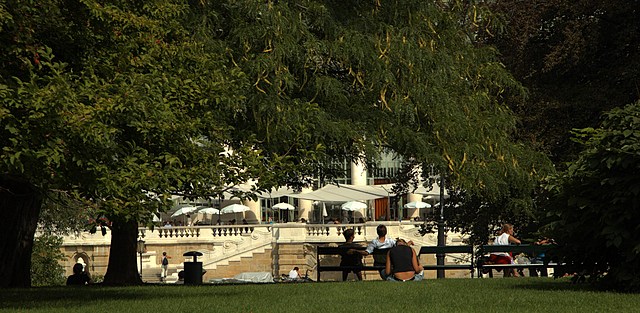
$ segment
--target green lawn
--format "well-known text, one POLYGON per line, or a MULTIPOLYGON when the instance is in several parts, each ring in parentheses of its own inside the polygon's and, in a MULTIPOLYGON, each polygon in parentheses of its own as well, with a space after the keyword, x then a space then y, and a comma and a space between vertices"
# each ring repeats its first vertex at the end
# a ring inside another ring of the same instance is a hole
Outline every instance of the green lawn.
POLYGON ((204 285, 200 286, 156 285, 137 287, 104 287, 96 286, 84 287, 44 288, 0 290, 0 311, 7 312, 239 312, 465 312, 640 312, 640 294, 624 294, 594 291, 586 285, 573 285, 565 281, 559 281, 548 278, 496 278, 492 279, 452 279, 397 283, 379 281, 334 283, 302 283, 251 285, 204 285))

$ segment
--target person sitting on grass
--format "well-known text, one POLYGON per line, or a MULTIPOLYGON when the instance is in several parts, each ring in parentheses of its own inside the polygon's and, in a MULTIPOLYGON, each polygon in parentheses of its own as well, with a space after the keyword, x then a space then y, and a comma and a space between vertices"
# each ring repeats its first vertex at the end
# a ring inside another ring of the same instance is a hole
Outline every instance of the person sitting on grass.
POLYGON ((424 277, 424 268, 419 264, 416 253, 413 248, 411 248, 405 240, 398 238, 396 241, 396 246, 390 249, 388 253, 385 267, 385 271, 388 281, 421 281, 424 277))
POLYGON ((74 286, 72 285, 81 286, 93 283, 92 282, 91 279, 88 274, 84 271, 83 270, 84 266, 80 263, 76 263, 73 267, 73 275, 70 275, 67 280, 66 283, 67 286, 74 286))
POLYGON ((299 267, 295 266, 289 273, 289 279, 294 280, 302 279, 301 278, 301 276, 299 272, 299 267))
POLYGON ((178 280, 174 283, 177 284, 184 284, 184 277, 185 275, 184 270, 182 270, 178 272, 178 280))

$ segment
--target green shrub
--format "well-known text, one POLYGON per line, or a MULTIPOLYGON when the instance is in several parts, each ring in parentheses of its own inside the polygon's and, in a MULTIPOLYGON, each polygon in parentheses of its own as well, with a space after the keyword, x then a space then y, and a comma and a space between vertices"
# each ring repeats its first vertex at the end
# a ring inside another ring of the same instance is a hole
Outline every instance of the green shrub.
POLYGON ((43 234, 43 235, 36 237, 34 241, 31 266, 31 282, 32 286, 47 286, 64 285, 66 281, 65 272, 63 267, 58 262, 65 260, 64 254, 62 253, 60 249, 62 242, 62 238, 52 235, 43 234))
POLYGON ((550 187, 555 193, 555 209, 552 213, 557 217, 555 222, 551 224, 552 234, 561 245, 559 254, 571 267, 570 271, 585 275, 617 289, 628 290, 640 290, 640 244, 640 161, 640 102, 621 108, 615 109, 605 114, 605 119, 599 128, 583 129, 575 132, 576 140, 585 146, 577 160, 571 164, 567 171, 550 187))

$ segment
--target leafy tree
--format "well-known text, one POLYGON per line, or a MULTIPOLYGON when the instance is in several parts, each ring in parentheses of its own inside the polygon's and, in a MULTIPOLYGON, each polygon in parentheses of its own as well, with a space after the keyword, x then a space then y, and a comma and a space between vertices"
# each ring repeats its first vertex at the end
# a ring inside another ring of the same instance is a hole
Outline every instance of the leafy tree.
POLYGON ((596 127, 600 121, 601 114, 615 107, 634 102, 639 98, 638 85, 640 78, 640 62, 636 56, 640 53, 640 24, 636 22, 640 10, 640 1, 616 0, 612 1, 588 0, 537 0, 531 1, 499 0, 484 2, 503 25, 500 31, 482 36, 487 42, 496 45, 500 52, 500 60, 529 91, 527 100, 513 99, 511 107, 519 117, 519 137, 532 142, 546 151, 558 167, 564 167, 562 162, 573 160, 582 147, 571 141, 570 131, 575 128, 596 127))
POLYGON ((507 106, 508 99, 522 94, 523 89, 498 61, 495 48, 473 44, 473 34, 478 29, 463 21, 471 14, 466 1, 417 1, 383 2, 338 1, 268 2, 234 1, 232 3, 218 2, 222 12, 215 27, 234 50, 234 58, 251 79, 257 92, 247 98, 248 109, 261 121, 238 127, 256 127, 251 132, 260 136, 266 151, 282 151, 287 141, 280 138, 307 136, 309 140, 325 146, 329 155, 351 159, 375 159, 378 149, 389 149, 414 165, 421 164, 436 168, 457 188, 488 202, 499 204, 487 209, 495 221, 514 213, 532 215, 532 194, 536 181, 550 167, 546 158, 514 140, 516 119, 507 106), (272 103, 277 103, 277 114, 268 114, 272 103), (296 121, 306 121, 301 129, 296 121))
POLYGON ((151 213, 168 206, 168 194, 177 193, 189 196, 216 196, 226 187, 255 177, 263 188, 285 184, 303 186, 317 173, 333 174, 324 170, 328 160, 363 160, 375 157, 378 149, 389 149, 418 164, 433 164, 455 187, 493 203, 512 200, 527 204, 536 176, 545 169, 544 158, 513 140, 515 120, 506 103, 508 95, 519 95, 523 90, 498 62, 494 48, 474 45, 470 31, 460 19, 470 15, 464 1, 397 1, 393 2, 331 1, 197 1, 186 3, 166 0, 140 1, 52 0, 36 4, 10 3, 1 15, 3 51, 0 88, 3 154, 1 158, 3 223, 11 245, 3 248, 0 257, 19 254, 21 262, 1 258, 0 281, 14 287, 29 282, 19 264, 30 264, 20 248, 29 251, 41 202, 49 190, 58 190, 91 206, 95 216, 109 219, 99 226, 111 227, 113 237, 106 284, 140 283, 135 266, 135 242, 138 222, 149 220, 151 213))
POLYGON ((105 283, 122 284, 139 282, 135 264, 135 244, 138 222, 148 220, 153 212, 168 207, 168 193, 203 193, 214 195, 223 191, 209 187, 232 185, 258 175, 244 169, 260 169, 259 152, 251 148, 250 138, 244 141, 248 146, 235 148, 233 157, 225 154, 230 128, 224 119, 216 120, 218 116, 229 116, 239 99, 235 90, 244 86, 241 73, 219 63, 225 47, 205 51, 203 44, 192 41, 173 16, 181 14, 185 8, 160 1, 138 6, 136 2, 121 3, 121 7, 89 1, 79 3, 51 1, 37 4, 12 3, 6 7, 6 30, 2 34, 5 50, 0 88, 2 131, 2 231, 7 243, 2 250, 0 277, 3 286, 24 286, 30 283, 29 268, 33 235, 43 198, 52 190, 58 190, 93 207, 96 217, 106 216, 114 238, 105 283), (46 36, 51 31, 62 38, 46 36))
POLYGON ((575 140, 584 147, 577 160, 550 185, 555 197, 553 211, 554 223, 549 225, 552 235, 561 246, 558 253, 562 261, 569 265, 569 271, 590 276, 595 279, 603 277, 608 287, 624 290, 640 290, 640 282, 637 273, 640 268, 640 233, 637 222, 640 217, 640 178, 637 174, 640 170, 640 101, 621 108, 614 109, 606 113, 599 128, 587 128, 575 131, 575 140))

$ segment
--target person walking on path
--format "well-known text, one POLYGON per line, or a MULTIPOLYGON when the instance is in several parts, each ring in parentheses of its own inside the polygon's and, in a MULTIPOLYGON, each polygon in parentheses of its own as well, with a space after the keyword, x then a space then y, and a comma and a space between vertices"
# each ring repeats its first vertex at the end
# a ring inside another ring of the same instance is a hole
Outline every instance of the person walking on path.
POLYGON ((166 277, 167 277, 169 261, 168 259, 172 257, 168 256, 166 252, 163 252, 162 255, 163 255, 161 263, 161 268, 162 272, 161 273, 161 280, 162 282, 166 282, 166 277))

